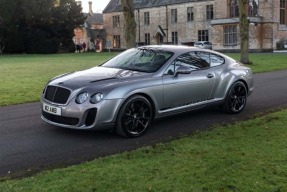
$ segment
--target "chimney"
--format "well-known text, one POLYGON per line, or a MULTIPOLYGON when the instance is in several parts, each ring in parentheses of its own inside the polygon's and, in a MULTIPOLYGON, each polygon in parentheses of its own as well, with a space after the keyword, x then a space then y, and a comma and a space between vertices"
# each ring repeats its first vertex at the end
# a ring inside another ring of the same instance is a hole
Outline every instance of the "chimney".
POLYGON ((93 13, 92 8, 92 1, 89 1, 89 12, 92 16, 93 13))

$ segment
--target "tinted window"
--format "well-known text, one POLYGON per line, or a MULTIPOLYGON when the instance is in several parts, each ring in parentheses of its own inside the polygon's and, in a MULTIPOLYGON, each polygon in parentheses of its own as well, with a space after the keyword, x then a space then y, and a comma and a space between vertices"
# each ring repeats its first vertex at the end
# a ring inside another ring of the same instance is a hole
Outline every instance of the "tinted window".
POLYGON ((198 51, 200 52, 193 52, 193 54, 194 54, 198 57, 204 60, 208 63, 210 67, 214 67, 222 64, 225 62, 224 58, 218 55, 207 52, 202 52, 198 51))
POLYGON ((187 66, 194 70, 203 69, 207 68, 212 67, 218 66, 225 63, 225 59, 222 57, 218 55, 212 53, 200 51, 194 51, 196 52, 192 52, 184 54, 178 57, 167 69, 165 74, 172 75, 173 75, 176 69, 180 66, 187 66))
POLYGON ((211 56, 210 55, 211 60, 210 65, 212 67, 220 65, 224 63, 225 61, 226 60, 222 57, 214 54, 210 54, 211 56))
POLYGON ((133 48, 135 49, 130 49, 122 53, 108 61, 102 65, 101 66, 105 67, 123 69, 137 71, 146 72, 151 73, 157 71, 173 54, 174 53, 160 50, 155 50, 148 48, 149 49, 139 48, 133 48))
POLYGON ((192 69, 193 70, 197 70, 207 68, 209 67, 209 63, 207 61, 200 57, 196 55, 196 52, 189 52, 191 53, 186 53, 178 57, 167 69, 165 74, 172 75, 173 75, 176 69, 180 66, 186 66, 192 69))

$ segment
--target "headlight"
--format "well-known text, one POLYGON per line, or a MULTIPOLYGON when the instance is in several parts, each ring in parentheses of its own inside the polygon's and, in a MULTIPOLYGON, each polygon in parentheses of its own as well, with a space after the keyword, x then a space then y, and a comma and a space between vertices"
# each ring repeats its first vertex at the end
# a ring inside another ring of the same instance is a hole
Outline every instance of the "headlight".
POLYGON ((79 94, 78 95, 76 99, 76 101, 78 104, 82 104, 83 103, 88 99, 89 95, 87 92, 83 92, 79 94))
POLYGON ((90 101, 90 102, 94 104, 100 102, 103 98, 103 94, 101 93, 97 93, 93 95, 92 94, 90 101))

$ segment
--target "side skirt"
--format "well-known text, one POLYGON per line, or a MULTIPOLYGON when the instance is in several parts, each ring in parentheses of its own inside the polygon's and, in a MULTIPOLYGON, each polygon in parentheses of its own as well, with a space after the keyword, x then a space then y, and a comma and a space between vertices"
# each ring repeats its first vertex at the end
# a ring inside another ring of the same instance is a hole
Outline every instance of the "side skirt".
POLYGON ((177 114, 191 111, 207 107, 220 105, 224 103, 224 100, 220 99, 212 99, 214 100, 209 100, 201 102, 189 104, 172 108, 164 109, 160 110, 155 116, 155 119, 164 117, 177 114))

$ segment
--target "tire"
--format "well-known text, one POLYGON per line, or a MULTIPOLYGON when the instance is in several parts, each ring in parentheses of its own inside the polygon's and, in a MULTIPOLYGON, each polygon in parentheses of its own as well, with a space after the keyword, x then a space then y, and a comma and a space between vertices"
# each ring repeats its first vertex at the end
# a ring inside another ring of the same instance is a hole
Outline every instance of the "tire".
POLYGON ((232 114, 236 114, 242 112, 245 107, 247 100, 247 89, 244 83, 239 81, 237 82, 235 82, 231 87, 226 97, 225 102, 223 105, 223 110, 228 113, 232 114))
POLYGON ((152 122, 153 116, 153 110, 151 104, 148 99, 140 95, 134 95, 129 98, 125 101, 121 107, 117 117, 116 127, 115 132, 120 135, 126 137, 132 137, 132 138, 141 136, 145 133, 152 122))

